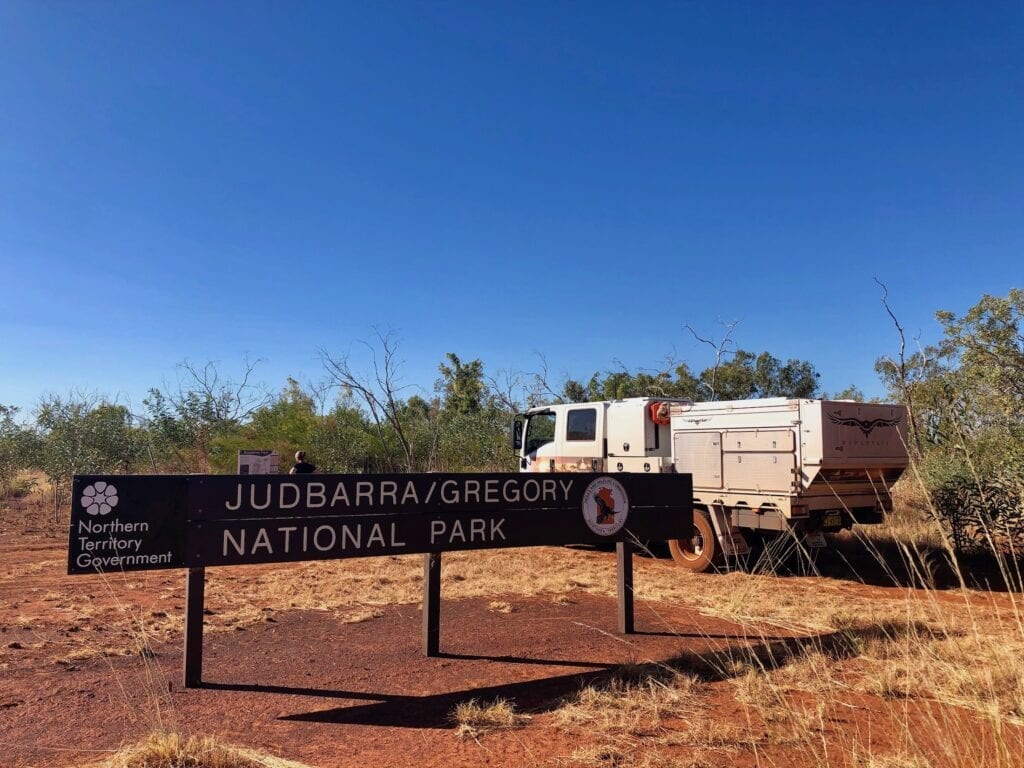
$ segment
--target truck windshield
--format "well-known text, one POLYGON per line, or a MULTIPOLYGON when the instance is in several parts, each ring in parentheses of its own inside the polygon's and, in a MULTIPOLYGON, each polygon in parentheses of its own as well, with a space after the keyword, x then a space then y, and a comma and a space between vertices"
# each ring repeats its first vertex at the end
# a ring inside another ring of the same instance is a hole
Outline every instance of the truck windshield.
POLYGON ((555 413, 549 413, 530 414, 526 427, 525 450, 526 454, 533 453, 540 447, 554 440, 555 430, 555 413))

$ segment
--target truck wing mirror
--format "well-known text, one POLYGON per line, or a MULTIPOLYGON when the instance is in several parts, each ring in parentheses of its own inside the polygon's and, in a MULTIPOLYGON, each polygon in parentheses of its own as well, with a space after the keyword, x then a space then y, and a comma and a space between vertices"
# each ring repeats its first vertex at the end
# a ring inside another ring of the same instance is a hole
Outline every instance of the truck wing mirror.
POLYGON ((516 416, 513 421, 511 432, 511 441, 512 447, 517 453, 521 450, 523 441, 523 420, 522 416, 516 416))

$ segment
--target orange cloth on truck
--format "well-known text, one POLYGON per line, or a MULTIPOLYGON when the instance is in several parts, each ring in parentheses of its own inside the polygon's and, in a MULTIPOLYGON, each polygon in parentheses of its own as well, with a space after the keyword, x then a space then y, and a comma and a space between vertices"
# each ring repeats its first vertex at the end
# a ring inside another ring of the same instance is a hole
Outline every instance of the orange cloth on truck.
POLYGON ((650 417, 653 422, 660 425, 668 425, 670 422, 670 413, 669 404, 664 402, 655 402, 650 404, 650 417))

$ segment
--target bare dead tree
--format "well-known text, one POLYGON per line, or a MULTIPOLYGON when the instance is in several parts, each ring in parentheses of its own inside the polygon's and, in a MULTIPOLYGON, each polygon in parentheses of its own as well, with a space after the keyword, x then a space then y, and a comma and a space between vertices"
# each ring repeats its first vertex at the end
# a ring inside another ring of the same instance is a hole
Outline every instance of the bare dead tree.
POLYGON ((922 452, 922 446, 917 427, 912 388, 910 387, 905 354, 906 346, 905 330, 888 303, 888 287, 875 276, 873 281, 880 286, 882 290, 881 302, 896 328, 900 341, 898 357, 895 365, 901 397, 907 405, 909 426, 913 443, 919 456, 922 452))
POLYGON ((709 384, 705 384, 710 390, 710 400, 717 400, 717 373, 722 364, 724 358, 729 355, 735 354, 736 350, 731 337, 734 330, 739 324, 738 319, 728 323, 722 323, 726 331, 719 341, 715 341, 713 337, 702 337, 688 323, 684 326, 693 336, 697 341, 709 345, 714 352, 714 363, 711 369, 711 379, 709 384))
POLYGON ((541 352, 536 352, 540 363, 540 369, 530 375, 533 383, 527 398, 529 406, 538 405, 545 400, 551 400, 556 403, 561 403, 564 399, 561 394, 553 390, 549 382, 549 367, 545 356, 541 352))
MULTIPOLYGON (((217 362, 211 360, 200 366, 186 359, 179 364, 176 389, 168 389, 166 396, 154 389, 154 396, 170 404, 176 417, 184 421, 192 432, 193 449, 198 455, 199 471, 209 471, 212 443, 217 433, 226 427, 243 423, 273 398, 263 385, 252 383, 253 375, 261 360, 252 360, 246 355, 243 362, 243 368, 239 379, 222 376, 217 362)), ((182 446, 174 445, 172 449, 178 461, 185 467, 191 464, 181 450, 182 446)))
POLYGON ((430 433, 430 443, 426 465, 426 471, 430 472, 437 471, 438 467, 441 438, 441 429, 432 429, 430 433))
POLYGON ((250 383, 256 368, 263 360, 252 360, 246 355, 243 361, 243 371, 239 381, 222 378, 216 361, 208 361, 201 368, 187 359, 178 364, 178 369, 186 374, 178 376, 178 391, 168 398, 175 407, 180 407, 188 396, 198 391, 201 399, 212 411, 213 420, 224 422, 242 422, 249 418, 254 412, 267 405, 272 398, 263 386, 250 383))
POLYGON ((391 464, 395 463, 385 431, 389 425, 402 449, 404 470, 410 472, 415 470, 415 449, 401 414, 402 399, 400 393, 411 386, 400 384, 399 372, 403 362, 397 356, 400 344, 393 331, 383 332, 375 329, 376 345, 363 341, 358 342, 369 351, 372 371, 362 375, 353 369, 349 354, 335 358, 321 349, 321 359, 331 381, 345 392, 355 396, 364 403, 373 422, 387 461, 391 464))
POLYGON ((330 395, 338 386, 334 381, 320 381, 318 382, 308 381, 303 388, 313 402, 315 408, 318 415, 323 416, 327 413, 330 395))
POLYGON ((510 368, 498 370, 494 376, 485 376, 491 396, 500 407, 513 413, 522 411, 525 407, 525 403, 528 396, 528 389, 524 383, 524 373, 510 368))

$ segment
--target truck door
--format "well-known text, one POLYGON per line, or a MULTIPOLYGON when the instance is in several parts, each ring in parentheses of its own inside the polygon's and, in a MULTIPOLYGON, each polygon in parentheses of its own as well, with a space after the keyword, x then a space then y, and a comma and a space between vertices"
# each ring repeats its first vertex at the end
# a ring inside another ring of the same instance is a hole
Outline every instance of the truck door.
POLYGON ((600 403, 566 407, 564 411, 565 419, 564 435, 559 434, 563 441, 561 455, 555 466, 556 471, 602 471, 604 467, 605 443, 605 403, 600 403))
POLYGON ((556 411, 543 411, 530 414, 527 418, 524 433, 523 443, 522 464, 521 469, 525 471, 542 472, 552 471, 554 462, 558 454, 556 436, 556 411))

